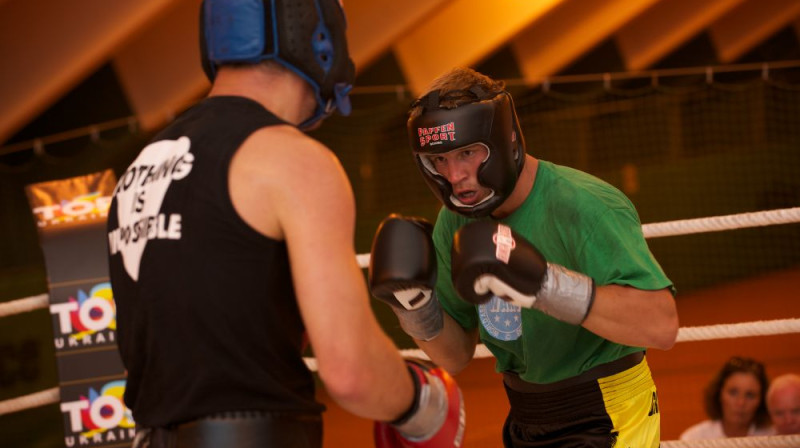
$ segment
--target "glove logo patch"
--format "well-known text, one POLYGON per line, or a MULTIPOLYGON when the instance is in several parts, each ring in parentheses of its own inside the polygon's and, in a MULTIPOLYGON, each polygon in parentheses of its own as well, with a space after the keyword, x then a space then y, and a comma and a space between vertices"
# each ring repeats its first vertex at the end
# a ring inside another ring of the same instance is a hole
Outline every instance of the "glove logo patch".
POLYGON ((522 323, 521 308, 506 301, 494 295, 489 301, 483 304, 479 305, 478 310, 481 324, 493 338, 503 341, 511 341, 519 339, 522 334, 522 323))
POLYGON ((497 259, 507 264, 509 262, 511 251, 515 248, 516 244, 513 238, 510 227, 498 223, 497 232, 493 234, 493 241, 496 246, 496 250, 495 255, 497 259))

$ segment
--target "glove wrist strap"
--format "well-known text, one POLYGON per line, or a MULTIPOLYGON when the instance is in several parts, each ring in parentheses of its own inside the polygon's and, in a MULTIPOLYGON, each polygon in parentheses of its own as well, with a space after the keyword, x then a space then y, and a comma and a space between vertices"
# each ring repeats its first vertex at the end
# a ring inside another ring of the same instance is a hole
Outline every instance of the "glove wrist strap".
POLYGON ((440 378, 427 374, 421 369, 413 365, 408 365, 409 371, 413 379, 415 387, 415 397, 412 406, 403 416, 391 423, 405 438, 411 441, 416 441, 428 439, 441 428, 445 421, 447 415, 448 401, 445 387, 440 378))

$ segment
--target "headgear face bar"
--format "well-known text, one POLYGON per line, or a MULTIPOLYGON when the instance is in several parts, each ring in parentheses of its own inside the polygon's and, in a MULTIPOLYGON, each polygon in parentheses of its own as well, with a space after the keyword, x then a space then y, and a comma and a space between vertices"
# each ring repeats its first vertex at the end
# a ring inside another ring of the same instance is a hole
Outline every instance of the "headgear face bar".
POLYGON ((299 128, 308 128, 337 109, 344 115, 349 115, 351 107, 348 95, 351 90, 355 75, 354 63, 349 56, 345 34, 346 20, 339 0, 204 0, 201 9, 200 32, 202 66, 210 81, 215 78, 217 65, 232 63, 258 63, 265 60, 273 60, 295 72, 311 85, 316 95, 317 107, 313 116, 301 124, 299 128))
POLYGON ((437 89, 416 101, 423 109, 421 115, 409 119, 407 125, 410 141, 418 167, 428 185, 443 204, 455 212, 470 217, 484 217, 489 215, 510 196, 524 165, 526 151, 524 141, 510 94, 504 91, 490 95, 482 87, 474 86, 468 91, 453 91, 445 93, 444 98, 454 95, 474 97, 475 101, 450 109, 440 106, 440 93, 437 89), (489 196, 478 204, 471 206, 461 203, 453 194, 452 185, 441 175, 435 171, 427 159, 428 155, 445 153, 474 144, 481 144, 488 149, 488 157, 478 168, 478 182, 492 191, 489 196))

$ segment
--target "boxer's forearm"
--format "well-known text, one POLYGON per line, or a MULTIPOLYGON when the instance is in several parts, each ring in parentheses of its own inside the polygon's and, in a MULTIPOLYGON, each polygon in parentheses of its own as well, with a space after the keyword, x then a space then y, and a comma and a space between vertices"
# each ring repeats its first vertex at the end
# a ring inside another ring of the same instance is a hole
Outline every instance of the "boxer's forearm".
POLYGON ((466 330, 459 325, 455 320, 445 313, 444 316, 444 328, 440 334, 432 340, 428 341, 415 340, 418 346, 430 357, 433 362, 442 367, 452 374, 456 374, 465 368, 469 363, 472 360, 479 336, 477 328, 472 330, 466 330))
POLYGON ((582 326, 598 335, 617 343, 628 345, 666 350, 674 345, 679 325, 677 312, 673 296, 668 289, 649 291, 619 285, 605 285, 597 288, 593 306, 582 326))

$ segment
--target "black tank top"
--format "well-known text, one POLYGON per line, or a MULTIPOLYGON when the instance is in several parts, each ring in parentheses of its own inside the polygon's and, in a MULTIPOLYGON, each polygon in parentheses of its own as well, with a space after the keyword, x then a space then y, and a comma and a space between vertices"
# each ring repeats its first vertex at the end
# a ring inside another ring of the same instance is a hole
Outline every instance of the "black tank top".
POLYGON ((250 410, 319 413, 325 408, 314 400, 314 379, 302 360, 304 329, 293 289, 286 244, 265 237, 246 224, 234 210, 228 191, 228 171, 231 158, 245 139, 260 128, 284 123, 254 101, 239 97, 210 97, 190 108, 151 141, 118 182, 108 217, 110 274, 117 308, 118 344, 128 375, 124 400, 139 425, 164 426, 226 411, 250 410))

